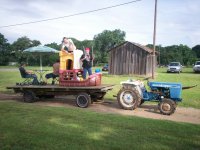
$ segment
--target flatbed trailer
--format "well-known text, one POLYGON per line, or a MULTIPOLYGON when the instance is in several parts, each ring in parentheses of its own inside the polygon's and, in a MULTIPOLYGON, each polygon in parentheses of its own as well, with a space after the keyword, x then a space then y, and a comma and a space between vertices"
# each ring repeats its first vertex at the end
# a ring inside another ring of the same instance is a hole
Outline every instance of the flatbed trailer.
POLYGON ((7 89, 13 89, 15 93, 22 93, 24 102, 26 102, 30 103, 35 102, 37 98, 41 98, 43 97, 50 98, 54 98, 55 96, 62 95, 75 95, 76 97, 76 103, 79 107, 84 108, 88 107, 93 101, 99 100, 103 100, 104 96, 108 91, 113 89, 114 85, 103 84, 98 86, 77 87, 69 87, 57 85, 22 85, 8 86, 7 89))

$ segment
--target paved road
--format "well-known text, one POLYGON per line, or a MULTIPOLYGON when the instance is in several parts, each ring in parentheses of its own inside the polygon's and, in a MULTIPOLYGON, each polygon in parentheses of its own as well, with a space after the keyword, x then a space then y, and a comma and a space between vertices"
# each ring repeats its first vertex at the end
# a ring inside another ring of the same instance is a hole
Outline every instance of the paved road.
POLYGON ((18 68, 0 68, 0 72, 7 71, 18 71, 18 68))

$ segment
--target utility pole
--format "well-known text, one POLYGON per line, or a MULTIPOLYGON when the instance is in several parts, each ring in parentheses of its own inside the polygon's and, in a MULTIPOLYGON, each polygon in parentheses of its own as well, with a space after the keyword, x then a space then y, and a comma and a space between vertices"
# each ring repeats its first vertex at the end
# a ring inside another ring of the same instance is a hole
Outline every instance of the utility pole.
POLYGON ((161 64, 160 65, 161 60, 160 62, 161 50, 161 45, 159 45, 159 67, 161 64))
POLYGON ((156 62, 155 57, 155 52, 156 46, 155 48, 156 38, 156 27, 157 13, 157 0, 155 0, 155 5, 154 20, 154 26, 153 41, 153 47, 152 62, 152 79, 156 78, 155 77, 155 66, 156 62))

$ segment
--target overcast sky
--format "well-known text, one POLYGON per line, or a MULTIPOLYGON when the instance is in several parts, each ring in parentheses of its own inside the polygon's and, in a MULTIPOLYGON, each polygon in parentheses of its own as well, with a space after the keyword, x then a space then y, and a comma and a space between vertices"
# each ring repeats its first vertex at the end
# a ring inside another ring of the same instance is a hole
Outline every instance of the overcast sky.
MULTIPOLYGON (((154 0, 142 0, 131 4, 87 14, 39 23, 4 28, 0 28, 0 31, 9 41, 11 43, 19 38, 19 37, 26 36, 33 40, 38 40, 45 44, 55 42, 59 44, 64 36, 69 37, 73 37, 79 40, 89 39, 89 40, 93 39, 94 35, 101 33, 104 29, 110 30, 119 29, 126 32, 126 40, 142 44, 153 44, 153 32, 154 4, 154 0)), ((0 26, 3 26, 21 23, 41 20, 69 15, 92 10, 119 4, 131 1, 132 0, 0 0, 0 26)), ((160 44, 163 46, 175 45, 183 44, 192 47, 200 43, 200 0, 158 0, 157 29, 157 34, 156 45, 160 44)))

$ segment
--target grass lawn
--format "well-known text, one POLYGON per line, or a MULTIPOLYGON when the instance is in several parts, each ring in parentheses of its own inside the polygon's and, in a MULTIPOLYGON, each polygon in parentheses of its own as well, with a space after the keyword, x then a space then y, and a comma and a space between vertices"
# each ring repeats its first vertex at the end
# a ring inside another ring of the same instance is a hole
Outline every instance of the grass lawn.
MULTIPOLYGON (((175 73, 166 73, 166 68, 158 68, 157 70, 156 77, 155 81, 172 82, 179 82, 183 84, 183 86, 189 86, 198 84, 198 86, 194 88, 186 90, 183 90, 182 95, 183 101, 179 104, 180 106, 189 107, 200 108, 200 74, 196 74, 192 72, 192 68, 184 68, 182 73, 179 74, 175 73)), ((130 79, 128 78, 137 79, 143 79, 142 77, 129 75, 118 76, 112 75, 108 75, 107 72, 103 72, 103 76, 102 83, 105 84, 114 84, 116 85, 113 90, 108 92, 105 97, 107 99, 113 100, 117 99, 112 96, 116 95, 119 90, 121 87, 120 82, 123 81, 130 79)), ((4 68, 8 68, 6 67, 0 67, 0 92, 7 92, 7 91, 5 87, 9 85, 12 85, 23 80, 21 78, 18 70, 1 70, 4 68)), ((32 70, 36 69, 39 69, 39 67, 29 67, 27 68, 32 70)), ((44 67, 44 69, 51 70, 53 69, 50 67, 44 67)), ((96 67, 92 69, 94 70, 96 68, 102 68, 100 67, 96 67)), ((14 67, 8 67, 10 69, 14 67)))
POLYGON ((196 125, 184 123, 180 123, 168 121, 164 121, 134 117, 106 114, 101 114, 90 111, 86 109, 74 108, 52 107, 40 106, 33 104, 27 104, 16 102, 0 101, 0 150, 9 149, 17 149, 21 150, 34 149, 59 149, 57 150, 66 149, 78 149, 82 150, 86 149, 88 150, 92 149, 99 150, 109 149, 121 150, 119 149, 128 150, 132 149, 136 150, 145 149, 149 150, 160 149, 173 150, 182 149, 197 150, 200 146, 200 125, 196 125))

